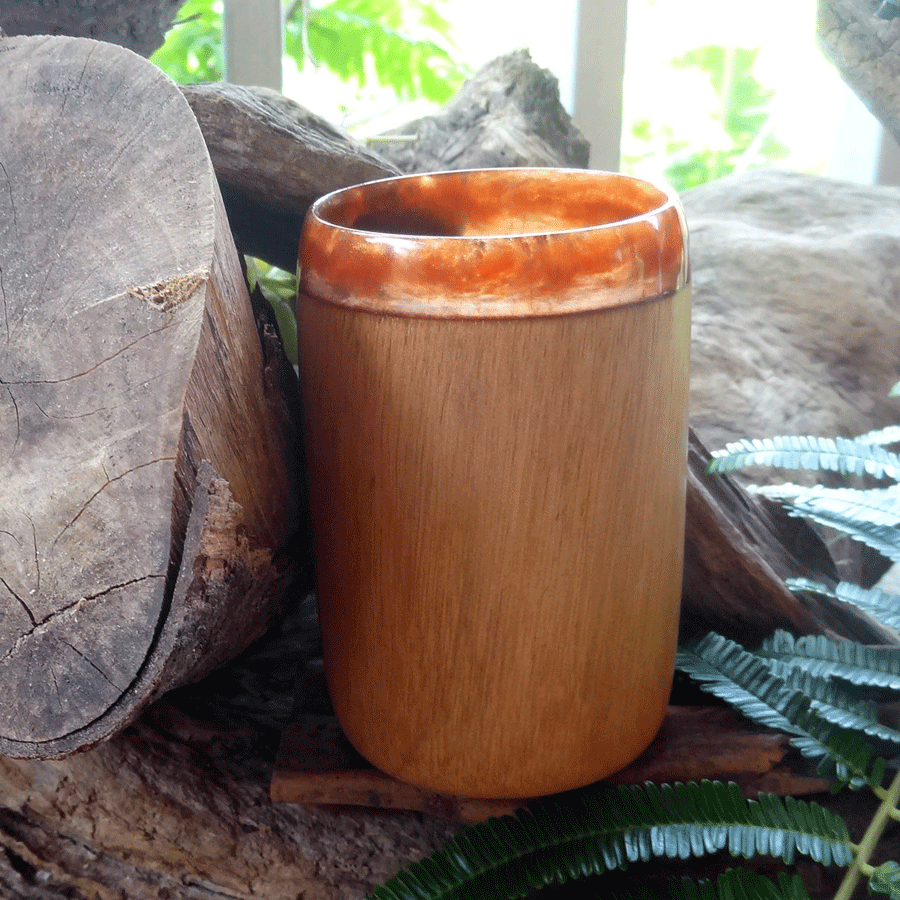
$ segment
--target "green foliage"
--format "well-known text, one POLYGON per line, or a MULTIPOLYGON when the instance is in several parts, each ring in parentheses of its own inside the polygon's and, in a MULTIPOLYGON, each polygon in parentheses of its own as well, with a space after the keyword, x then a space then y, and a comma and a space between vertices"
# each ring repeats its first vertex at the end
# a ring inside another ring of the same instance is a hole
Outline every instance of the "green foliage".
POLYGON ((884 449, 881 442, 872 440, 802 436, 780 436, 764 439, 745 439, 727 444, 723 450, 713 450, 709 473, 728 473, 749 467, 760 466, 796 470, 828 470, 844 475, 869 475, 900 480, 900 456, 884 449))
POLYGON ((797 638, 785 631, 777 631, 764 642, 758 652, 760 658, 788 663, 793 667, 803 669, 815 675, 828 678, 839 678, 855 685, 874 688, 881 687, 900 692, 900 652, 890 647, 874 647, 847 641, 833 641, 821 635, 810 635, 797 638))
MULTIPOLYGON (((783 436, 765 439, 743 440, 728 444, 723 450, 714 451, 709 472, 727 473, 755 466, 766 466, 796 470, 826 470, 848 475, 900 480, 900 455, 885 449, 885 445, 896 443, 900 437, 900 428, 892 426, 849 439, 802 436, 783 436)), ((893 561, 900 561, 900 486, 895 484, 882 488, 827 487, 820 485, 808 487, 792 484, 757 486, 755 491, 781 503, 790 515, 810 519, 829 528, 840 531, 869 546, 893 561)))
MULTIPOLYGON (((453 59, 449 24, 436 9, 437 0, 333 0, 319 6, 312 3, 307 15, 301 2, 289 4, 284 23, 285 51, 301 68, 305 60, 328 68, 345 81, 354 81, 360 88, 372 81, 392 89, 399 100, 427 99, 443 103, 454 92, 465 76, 464 68, 453 59)), ((177 82, 219 81, 223 76, 222 31, 222 0, 188 0, 163 45, 150 59, 177 82)))
POLYGON ((632 136, 638 144, 649 147, 645 155, 626 156, 625 160, 632 169, 637 169, 643 160, 653 156, 655 148, 662 145, 669 161, 664 173, 667 180, 678 190, 685 190, 734 172, 767 165, 788 155, 788 148, 769 132, 769 104, 775 91, 766 90, 754 76, 753 71, 759 49, 706 44, 670 61, 675 70, 693 69, 705 76, 715 96, 715 108, 710 111, 710 117, 721 138, 711 146, 709 133, 699 138, 682 127, 652 122, 644 117, 632 122, 632 136))
POLYGON ((869 888, 872 893, 887 894, 893 897, 900 896, 900 866, 897 862, 891 861, 878 867, 869 878, 869 888))
POLYGON ((445 102, 462 82, 465 70, 452 58, 449 23, 438 13, 434 4, 416 0, 333 0, 323 6, 312 9, 306 18, 299 2, 293 5, 285 23, 286 52, 301 66, 306 59, 316 65, 325 65, 345 81, 355 81, 361 88, 372 75, 378 83, 391 88, 400 100, 412 100, 420 97, 437 102, 445 102))
POLYGON ((873 615, 888 627, 900 630, 900 596, 877 588, 865 589, 852 583, 840 582, 833 589, 823 584, 802 578, 787 579, 786 585, 793 591, 819 594, 854 606, 873 615))
POLYGON ((167 33, 165 42, 149 59, 179 84, 221 80, 224 70, 222 36, 222 0, 188 0, 180 10, 177 18, 167 33))
POLYGON ((285 352, 290 361, 295 365, 299 364, 297 338, 297 327, 294 309, 297 293, 297 276, 263 262, 246 256, 248 281, 251 291, 257 286, 274 311, 285 352))
POLYGON ((747 651, 734 642, 711 633, 692 648, 680 649, 678 656, 678 667, 700 683, 704 689, 729 703, 753 721, 792 735, 791 744, 806 756, 821 761, 820 771, 833 772, 839 781, 861 786, 881 787, 884 764, 875 760, 875 751, 859 732, 871 731, 874 726, 871 707, 846 694, 819 673, 803 672, 802 668, 773 671, 763 658, 747 651))
MULTIPOLYGON (((411 866, 369 895, 380 900, 499 898, 522 897, 532 889, 659 858, 686 859, 724 851, 746 858, 765 854, 791 863, 799 852, 824 865, 849 865, 853 859, 853 847, 844 821, 816 803, 762 793, 757 800, 745 799, 737 785, 706 781, 699 783, 588 788, 569 797, 541 799, 516 815, 490 820, 470 828, 448 841, 439 853, 411 866)), ((744 880, 735 873, 727 882, 736 887, 744 880)), ((694 889, 682 884, 685 895, 694 889)))
POLYGON ((669 896, 674 900, 810 900, 805 885, 799 876, 780 873, 776 884, 761 874, 739 870, 727 870, 719 876, 714 887, 711 881, 703 880, 696 882, 686 878, 678 881, 672 880, 669 890, 669 896))

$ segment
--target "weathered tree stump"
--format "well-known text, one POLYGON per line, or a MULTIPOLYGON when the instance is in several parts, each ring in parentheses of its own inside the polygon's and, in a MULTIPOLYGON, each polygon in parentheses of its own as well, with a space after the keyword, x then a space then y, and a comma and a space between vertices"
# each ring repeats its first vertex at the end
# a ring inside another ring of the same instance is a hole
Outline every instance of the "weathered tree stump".
POLYGON ((377 144, 379 151, 404 172, 417 172, 484 167, 550 166, 584 168, 588 165, 590 146, 560 102, 558 82, 555 76, 535 64, 526 50, 520 50, 495 59, 476 72, 438 113, 409 123, 384 136, 377 144))
POLYGON ((277 608, 289 570, 275 559, 295 525, 294 447, 272 360, 264 351, 202 134, 182 93, 154 67, 128 50, 86 39, 33 37, 0 39, 0 381, 0 711, 0 752, 13 756, 56 756, 92 745, 129 722, 156 694, 221 664, 263 632, 277 608))

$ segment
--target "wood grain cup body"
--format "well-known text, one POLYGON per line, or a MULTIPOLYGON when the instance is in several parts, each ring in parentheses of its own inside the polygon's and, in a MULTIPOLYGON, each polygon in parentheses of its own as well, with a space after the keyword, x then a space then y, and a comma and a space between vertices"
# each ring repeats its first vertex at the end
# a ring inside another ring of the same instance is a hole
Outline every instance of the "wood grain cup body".
POLYGON ((302 244, 299 334, 320 611, 331 699, 346 734, 364 756, 387 773, 427 788, 475 797, 522 797, 550 793, 590 783, 627 765, 649 744, 662 721, 673 672, 682 568, 690 303, 683 223, 675 199, 639 181, 598 173, 545 170, 499 170, 397 179, 357 188, 363 202, 343 191, 324 200, 310 213, 302 244), (642 212, 623 213, 620 202, 595 226, 604 197, 633 188, 642 212), (406 191, 419 217, 405 227, 433 233, 403 235, 406 191), (358 243, 347 268, 335 275, 336 257, 358 243), (650 211, 657 220, 649 231, 640 215, 650 211), (495 197, 482 214, 474 198, 495 197), (451 228, 444 208, 458 208, 451 228), (476 291, 473 268, 486 280, 476 291))

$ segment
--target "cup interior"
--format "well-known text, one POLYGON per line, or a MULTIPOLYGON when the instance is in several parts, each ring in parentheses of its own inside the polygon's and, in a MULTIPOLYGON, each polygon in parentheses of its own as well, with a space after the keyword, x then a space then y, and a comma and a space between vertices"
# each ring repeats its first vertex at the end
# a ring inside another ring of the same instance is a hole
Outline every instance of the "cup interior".
POLYGON ((582 170, 537 169, 516 170, 512 178, 508 169, 436 173, 374 182, 327 196, 315 206, 315 215, 332 226, 363 232, 401 236, 462 237, 491 237, 562 232, 606 226, 657 213, 673 201, 670 194, 648 182, 619 175, 582 170))

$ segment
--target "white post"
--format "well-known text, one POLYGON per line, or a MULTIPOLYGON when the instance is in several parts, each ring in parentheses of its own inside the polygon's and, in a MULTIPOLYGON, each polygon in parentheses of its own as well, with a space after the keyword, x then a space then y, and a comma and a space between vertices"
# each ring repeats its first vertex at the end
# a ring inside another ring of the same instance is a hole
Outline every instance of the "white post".
POLYGON ((900 186, 900 146, 890 133, 882 127, 876 174, 876 183, 881 185, 900 186))
POLYGON ((574 122, 591 143, 590 165, 594 168, 618 172, 620 164, 620 147, 622 124, 622 102, 624 77, 627 0, 580 0, 579 6, 575 80, 574 122))
POLYGON ((283 48, 281 0, 225 0, 223 18, 225 54, 225 80, 235 84, 264 86, 280 91, 282 87, 282 56, 283 48))

